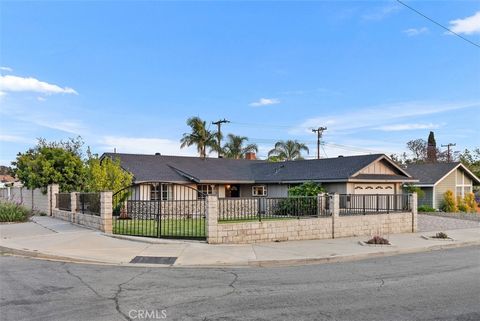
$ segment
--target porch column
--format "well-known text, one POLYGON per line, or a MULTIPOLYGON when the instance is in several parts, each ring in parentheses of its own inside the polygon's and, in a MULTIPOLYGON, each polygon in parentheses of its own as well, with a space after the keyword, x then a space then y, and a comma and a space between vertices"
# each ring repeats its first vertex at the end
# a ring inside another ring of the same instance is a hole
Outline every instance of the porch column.
POLYGON ((329 194, 329 208, 332 218, 332 238, 335 238, 335 226, 336 220, 337 222, 339 218, 340 206, 340 198, 338 193, 332 193, 334 194, 329 194))
POLYGON ((417 193, 412 193, 410 194, 409 195, 410 208, 412 215, 412 233, 417 232, 418 218, 418 202, 417 197, 418 199, 417 193))
POLYGON ((206 230, 207 242, 213 244, 218 243, 217 231, 218 219, 218 195, 208 195, 206 199, 206 230))
POLYGON ((113 233, 112 208, 112 197, 113 193, 111 192, 101 192, 100 195, 100 214, 102 222, 101 225, 101 229, 104 233, 108 234, 112 234, 113 233))

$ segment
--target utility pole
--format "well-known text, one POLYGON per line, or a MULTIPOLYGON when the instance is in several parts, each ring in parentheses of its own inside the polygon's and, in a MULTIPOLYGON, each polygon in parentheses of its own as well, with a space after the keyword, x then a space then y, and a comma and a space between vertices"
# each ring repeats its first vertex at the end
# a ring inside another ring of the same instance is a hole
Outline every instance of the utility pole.
POLYGON ((320 149, 321 139, 323 132, 323 131, 327 130, 327 127, 320 127, 316 129, 312 129, 312 132, 317 133, 317 159, 320 159, 320 149))
POLYGON ((450 147, 456 146, 456 143, 449 143, 445 145, 441 145, 441 147, 447 147, 447 162, 451 163, 451 156, 450 147))
POLYGON ((217 135, 218 151, 218 157, 219 159, 221 155, 220 151, 221 147, 221 124, 226 123, 230 123, 230 121, 229 121, 224 118, 223 120, 219 120, 215 122, 212 122, 212 124, 217 125, 217 135))

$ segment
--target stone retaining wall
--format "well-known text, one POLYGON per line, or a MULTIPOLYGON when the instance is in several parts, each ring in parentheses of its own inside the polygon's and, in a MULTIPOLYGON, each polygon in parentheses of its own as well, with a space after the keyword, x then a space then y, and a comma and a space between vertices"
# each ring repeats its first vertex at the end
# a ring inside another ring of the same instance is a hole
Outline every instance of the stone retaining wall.
POLYGON ((339 237, 368 236, 379 235, 383 236, 391 234, 412 232, 412 213, 397 213, 383 214, 367 215, 345 216, 340 216, 335 218, 334 229, 335 231, 334 236, 335 238, 339 237))
POLYGON ((52 210, 52 216, 59 219, 70 222, 73 222, 73 213, 68 211, 60 210, 55 208, 55 209, 52 210))

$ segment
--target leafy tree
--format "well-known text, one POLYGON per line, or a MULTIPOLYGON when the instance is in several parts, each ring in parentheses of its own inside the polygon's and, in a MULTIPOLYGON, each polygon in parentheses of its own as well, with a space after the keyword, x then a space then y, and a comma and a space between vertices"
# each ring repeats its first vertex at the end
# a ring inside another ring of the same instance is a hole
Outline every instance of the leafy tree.
POLYGON ((412 153, 413 157, 412 161, 415 163, 421 162, 425 161, 427 153, 427 143, 425 140, 421 139, 414 139, 416 140, 411 140, 407 143, 407 147, 410 151, 412 153))
POLYGON ((432 132, 431 130, 428 137, 427 148, 427 162, 433 163, 437 161, 437 152, 436 143, 433 130, 432 132))
POLYGON ((205 121, 198 117, 192 117, 187 120, 187 124, 191 129, 191 133, 184 133, 181 142, 181 148, 188 146, 196 145, 198 151, 200 156, 205 158, 207 155, 207 148, 210 148, 210 150, 218 150, 218 145, 216 141, 217 133, 208 129, 205 121))
POLYGON ((471 151, 467 149, 463 150, 465 151, 461 153, 460 154, 458 158, 460 162, 464 165, 478 177, 480 177, 480 148, 477 147, 471 151))
POLYGON ((326 190, 324 187, 317 183, 311 182, 304 182, 303 184, 289 188, 288 193, 289 196, 317 196, 318 194, 326 192, 326 190))
POLYGON ((248 141, 248 138, 243 136, 238 136, 233 134, 229 134, 227 143, 223 146, 223 153, 225 157, 229 158, 240 159, 245 158, 246 153, 251 152, 258 152, 258 146, 255 144, 249 144, 245 146, 244 143, 248 141))
POLYGON ((419 187, 413 184, 405 184, 403 187, 403 188, 406 193, 417 193, 417 196, 419 199, 424 198, 425 194, 425 192, 419 187))
POLYGON ((0 165, 0 175, 8 175, 13 176, 14 174, 14 173, 13 169, 9 166, 0 165))
MULTIPOLYGON (((44 188, 51 184, 60 184, 60 190, 65 192, 83 189, 85 178, 85 167, 80 155, 79 145, 70 143, 75 140, 71 140, 67 142, 52 143, 48 143, 43 139, 39 139, 37 145, 23 153, 18 154, 15 162, 11 162, 15 167, 15 174, 26 187, 31 188, 44 188)), ((78 144, 82 141, 76 140, 78 144)))
POLYGON ((474 214, 477 210, 478 205, 475 199, 475 197, 474 193, 471 192, 466 195, 465 196, 464 201, 468 212, 473 212, 474 214))
POLYGON ((99 159, 98 155, 92 155, 88 150, 88 158, 86 162, 87 168, 86 173, 86 190, 91 192, 110 191, 116 192, 132 184, 133 175, 122 168, 119 159, 113 159, 109 157, 104 157, 103 159, 99 159))
POLYGON ((286 141, 280 141, 276 143, 274 149, 270 150, 268 154, 268 158, 275 157, 275 160, 281 161, 298 160, 303 159, 302 152, 305 151, 308 155, 309 149, 306 144, 301 143, 296 140, 288 140, 286 141))

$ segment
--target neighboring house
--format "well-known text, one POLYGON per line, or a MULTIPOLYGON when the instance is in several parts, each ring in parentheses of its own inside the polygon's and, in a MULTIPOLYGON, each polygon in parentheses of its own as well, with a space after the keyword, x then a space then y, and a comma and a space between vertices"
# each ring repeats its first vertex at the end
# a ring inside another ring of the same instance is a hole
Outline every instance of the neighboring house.
POLYGON ((459 196, 463 197, 467 194, 473 191, 473 185, 480 185, 480 179, 473 174, 469 169, 459 162, 454 163, 438 163, 416 164, 411 164, 407 166, 407 171, 420 181, 414 184, 420 187, 425 193, 424 197, 418 199, 418 205, 427 205, 437 209, 441 209, 445 191, 450 190, 454 193, 455 197, 459 196))
POLYGON ((13 186, 16 181, 15 178, 10 175, 0 175, 0 188, 8 187, 13 186))
POLYGON ((386 156, 382 154, 329 158, 317 160, 303 160, 279 162, 271 162, 259 160, 190 157, 172 156, 105 153, 102 157, 118 158, 123 169, 133 174, 135 183, 142 187, 139 191, 141 200, 174 200, 179 198, 178 184, 190 186, 206 194, 215 194, 222 198, 251 197, 287 197, 289 186, 300 184, 307 181, 320 183, 330 192, 356 194, 395 194, 402 193, 402 184, 416 181, 411 175, 386 156))

